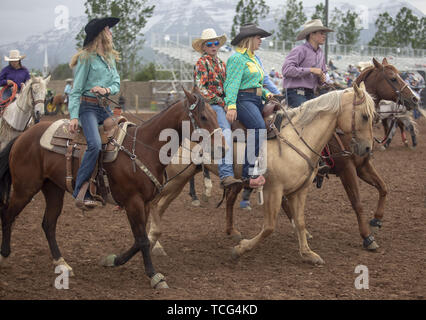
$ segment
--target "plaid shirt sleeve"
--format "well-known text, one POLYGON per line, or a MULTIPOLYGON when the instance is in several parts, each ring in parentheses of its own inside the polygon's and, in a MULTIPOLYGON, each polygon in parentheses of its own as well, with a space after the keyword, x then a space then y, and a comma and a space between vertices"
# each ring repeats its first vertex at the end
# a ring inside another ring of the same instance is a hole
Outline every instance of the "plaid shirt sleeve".
POLYGON ((225 99, 225 103, 229 110, 236 109, 236 104, 238 92, 240 88, 242 78, 244 70, 244 66, 241 60, 238 55, 234 55, 229 58, 227 62, 226 79, 224 86, 225 94, 226 95, 225 99))
POLYGON ((204 58, 200 58, 197 62, 194 68, 194 79, 195 85, 199 88, 201 93, 205 99, 207 99, 209 104, 215 104, 219 105, 224 106, 224 100, 220 97, 209 88, 209 78, 208 76, 209 72, 208 63, 204 58))

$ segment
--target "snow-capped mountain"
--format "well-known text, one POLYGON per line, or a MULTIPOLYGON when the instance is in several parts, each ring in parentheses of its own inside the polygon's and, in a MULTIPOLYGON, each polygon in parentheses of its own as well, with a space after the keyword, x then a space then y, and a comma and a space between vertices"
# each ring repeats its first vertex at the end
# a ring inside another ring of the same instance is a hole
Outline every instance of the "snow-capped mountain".
MULTIPOLYGON (((181 36, 180 41, 190 36, 199 35, 204 28, 214 27, 218 34, 226 33, 229 38, 237 0, 219 0, 215 1, 195 0, 150 0, 155 6, 154 15, 150 19, 142 32, 145 36, 145 50, 143 54, 145 61, 153 60, 154 54, 148 48, 155 37, 164 37, 167 33, 171 37, 181 36)), ((47 49, 49 64, 51 68, 61 63, 69 62, 72 55, 76 50, 75 36, 87 22, 87 17, 71 18, 69 30, 51 30, 42 34, 31 36, 23 41, 12 43, 0 44, 0 56, 7 55, 10 49, 18 49, 27 55, 25 65, 30 68, 42 69, 44 61, 44 50, 47 49)), ((344 12, 348 9, 358 11, 366 10, 363 17, 368 21, 363 23, 369 28, 361 31, 361 43, 366 43, 374 36, 375 30, 374 23, 380 13, 387 12, 394 18, 401 8, 405 6, 412 10, 414 14, 420 17, 425 16, 422 12, 408 3, 402 1, 384 2, 373 8, 368 8, 348 3, 339 3, 330 1, 330 15, 335 6, 344 12)), ((270 14, 259 24, 266 30, 273 31, 279 18, 284 15, 284 0, 265 0, 270 7, 270 14)), ((309 20, 314 11, 315 7, 305 7, 305 14, 309 20)))

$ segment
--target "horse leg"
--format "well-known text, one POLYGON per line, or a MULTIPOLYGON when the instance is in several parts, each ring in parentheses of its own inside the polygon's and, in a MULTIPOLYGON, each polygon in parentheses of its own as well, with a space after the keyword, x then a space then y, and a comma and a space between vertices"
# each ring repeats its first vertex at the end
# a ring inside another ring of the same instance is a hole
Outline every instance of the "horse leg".
POLYGON ((305 187, 296 193, 288 197, 288 208, 293 216, 297 234, 299 242, 299 252, 301 256, 303 261, 314 264, 324 264, 324 260, 320 256, 310 249, 307 240, 307 234, 305 226, 304 211, 305 204, 309 186, 305 186, 305 187))
POLYGON ((387 194, 387 188, 384 182, 377 172, 372 164, 369 160, 364 163, 364 165, 358 168, 357 172, 359 177, 364 181, 369 184, 373 186, 378 190, 379 194, 379 199, 376 211, 374 217, 370 222, 370 228, 374 234, 380 229, 382 225, 382 221, 384 214, 384 207, 387 194))
POLYGON ((111 255, 107 256, 102 262, 104 266, 118 266, 123 264, 129 260, 139 251, 141 251, 144 264, 145 273, 151 280, 151 286, 156 289, 163 288, 168 288, 163 275, 159 273, 156 273, 152 263, 151 254, 151 247, 149 239, 146 232, 146 224, 148 216, 148 211, 143 200, 137 196, 134 196, 125 206, 127 215, 135 240, 133 246, 127 251, 119 256, 111 255))
MULTIPOLYGON (((296 233, 296 226, 292 215, 291 210, 288 204, 288 200, 283 196, 282 198, 281 207, 292 225, 296 233)), ((313 239, 313 237, 305 227, 306 236, 308 240, 313 239)))
POLYGON ((63 206, 63 202, 65 191, 56 185, 51 181, 47 180, 42 187, 42 191, 45 198, 46 205, 45 212, 43 220, 42 225, 53 259, 53 264, 56 266, 61 265, 65 267, 69 272, 70 277, 75 275, 72 269, 64 259, 59 249, 56 239, 56 229, 57 221, 61 213, 63 206))
POLYGON ((9 201, 9 206, 1 208, 2 234, 2 241, 0 253, 0 266, 4 265, 6 260, 9 256, 11 252, 10 246, 12 229, 13 224, 15 220, 32 198, 37 192, 32 193, 24 192, 20 192, 17 190, 23 190, 18 187, 12 186, 12 194, 9 201))
POLYGON ((203 178, 204 186, 204 191, 202 195, 202 199, 204 202, 208 202, 208 201, 211 196, 212 184, 209 171, 208 169, 204 167, 203 174, 204 180, 203 178))
POLYGON ((236 241, 240 241, 241 239, 241 233, 236 229, 234 225, 233 214, 234 205, 236 201, 237 197, 240 192, 242 188, 242 184, 235 184, 226 189, 226 234, 236 241))
POLYGON ((361 236, 364 241, 363 244, 364 248, 371 250, 374 250, 378 248, 378 246, 374 239, 373 235, 370 234, 370 230, 367 223, 367 220, 363 212, 363 208, 361 204, 359 190, 359 186, 357 177, 357 173, 354 166, 351 161, 350 164, 346 165, 342 171, 339 174, 340 179, 344 187, 348 197, 355 212, 357 217, 359 227, 359 231, 361 236))
POLYGON ((408 141, 405 133, 405 127, 403 122, 399 120, 397 120, 397 124, 400 130, 401 135, 401 139, 403 143, 405 146, 406 147, 410 146, 408 145, 408 141))
POLYGON ((283 192, 281 186, 277 187, 268 186, 264 188, 264 223, 262 229, 258 235, 251 239, 244 239, 240 241, 239 245, 232 248, 231 254, 234 259, 238 258, 247 251, 251 250, 260 243, 260 241, 269 236, 275 229, 276 221, 280 208, 281 200, 283 192))
POLYGON ((417 144, 416 134, 414 128, 413 124, 410 122, 407 126, 407 128, 410 133, 412 141, 412 148, 416 148, 417 144))
POLYGON ((151 221, 149 231, 149 238, 152 245, 152 253, 155 255, 167 255, 163 248, 158 240, 161 235, 161 219, 164 213, 169 206, 172 201, 179 195, 190 178, 194 177, 198 170, 196 166, 192 164, 192 166, 188 168, 181 174, 176 176, 170 181, 166 185, 162 192, 158 196, 152 203, 151 208, 151 221))
POLYGON ((200 202, 197 196, 195 188, 195 181, 194 177, 191 177, 189 183, 190 183, 189 190, 189 195, 190 195, 192 200, 191 204, 194 206, 200 206, 200 202))

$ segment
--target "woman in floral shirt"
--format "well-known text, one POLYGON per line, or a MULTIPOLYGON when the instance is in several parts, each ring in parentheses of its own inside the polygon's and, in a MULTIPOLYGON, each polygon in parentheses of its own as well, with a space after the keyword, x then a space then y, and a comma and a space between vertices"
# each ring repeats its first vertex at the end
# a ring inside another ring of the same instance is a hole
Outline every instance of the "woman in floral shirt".
POLYGON ((218 36, 214 29, 205 29, 202 33, 201 37, 193 41, 192 45, 194 49, 202 54, 194 68, 194 80, 195 84, 200 90, 203 96, 206 100, 216 112, 219 125, 223 132, 228 149, 224 158, 219 165, 219 176, 221 180, 221 185, 226 188, 237 183, 241 183, 241 180, 234 178, 233 163, 233 147, 231 127, 226 117, 226 113, 224 109, 225 105, 225 96, 223 87, 226 75, 226 68, 225 64, 217 55, 219 49, 226 41, 226 35, 218 36))

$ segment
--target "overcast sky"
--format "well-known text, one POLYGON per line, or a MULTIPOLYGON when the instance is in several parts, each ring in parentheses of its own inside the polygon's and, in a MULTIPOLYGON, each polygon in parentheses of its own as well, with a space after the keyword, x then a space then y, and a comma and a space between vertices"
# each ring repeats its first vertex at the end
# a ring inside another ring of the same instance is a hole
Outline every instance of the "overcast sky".
MULTIPOLYGON (((41 33, 50 29, 54 28, 58 13, 55 13, 55 8, 62 5, 67 7, 69 11, 69 16, 74 17, 84 15, 84 6, 85 0, 24 0, 12 1, 0 0, 1 13, 0 24, 0 44, 16 41, 20 41, 25 40, 28 36, 41 33)), ((408 2, 426 14, 426 0, 405 0, 408 2)), ((355 4, 375 7, 380 3, 386 0, 373 1, 369 0, 357 0, 355 4)), ((303 0, 304 6, 312 6, 325 1, 318 0, 303 0)), ((342 2, 353 3, 353 0, 330 0, 331 5, 335 2, 342 2)), ((276 4, 277 0, 266 0, 267 3, 274 2, 276 4)), ((238 0, 230 0, 236 2, 238 0)), ((285 0, 282 0, 284 5, 285 0)))

